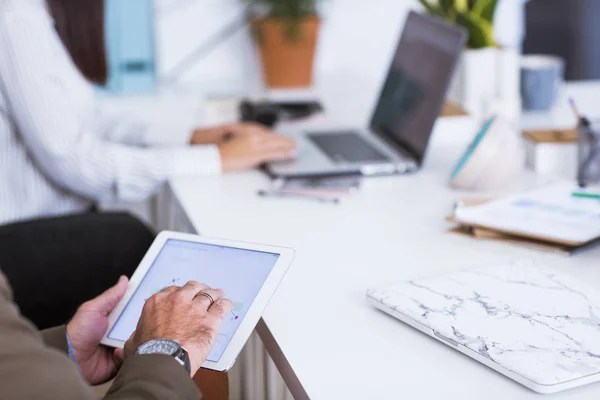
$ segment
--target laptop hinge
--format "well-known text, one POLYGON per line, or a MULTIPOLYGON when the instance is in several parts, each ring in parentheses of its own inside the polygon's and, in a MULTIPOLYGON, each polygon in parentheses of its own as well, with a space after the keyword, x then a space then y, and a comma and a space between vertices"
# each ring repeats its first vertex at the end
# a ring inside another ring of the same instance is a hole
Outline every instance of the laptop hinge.
POLYGON ((385 143, 406 157, 411 159, 420 165, 420 162, 417 157, 409 151, 406 147, 395 141, 389 138, 392 135, 388 135, 384 133, 382 128, 376 129, 371 126, 370 131, 371 132, 385 143))

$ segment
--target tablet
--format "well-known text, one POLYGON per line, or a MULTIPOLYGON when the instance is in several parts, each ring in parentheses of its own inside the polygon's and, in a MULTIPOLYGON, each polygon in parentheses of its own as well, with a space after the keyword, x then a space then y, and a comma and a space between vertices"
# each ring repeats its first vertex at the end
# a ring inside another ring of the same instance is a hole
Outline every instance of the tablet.
POLYGON ((109 317, 109 327, 101 343, 108 346, 122 348, 136 327, 144 304, 147 299, 164 288, 173 285, 182 286, 190 280, 201 282, 215 288, 224 288, 226 297, 234 302, 234 308, 224 320, 215 345, 202 367, 219 371, 226 371, 230 369, 254 329, 267 305, 287 271, 294 257, 294 249, 216 239, 210 239, 199 236, 165 231, 159 234, 131 278, 128 289, 124 297, 109 317))

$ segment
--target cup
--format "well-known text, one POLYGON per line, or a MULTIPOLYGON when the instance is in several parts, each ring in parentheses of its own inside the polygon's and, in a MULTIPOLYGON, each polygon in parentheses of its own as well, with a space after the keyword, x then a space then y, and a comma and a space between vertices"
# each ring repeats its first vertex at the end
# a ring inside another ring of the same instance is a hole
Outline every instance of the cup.
POLYGON ((556 102, 560 89, 564 82, 564 60, 556 56, 542 55, 527 55, 522 57, 521 62, 521 88, 522 106, 524 111, 547 111, 551 109, 556 102))

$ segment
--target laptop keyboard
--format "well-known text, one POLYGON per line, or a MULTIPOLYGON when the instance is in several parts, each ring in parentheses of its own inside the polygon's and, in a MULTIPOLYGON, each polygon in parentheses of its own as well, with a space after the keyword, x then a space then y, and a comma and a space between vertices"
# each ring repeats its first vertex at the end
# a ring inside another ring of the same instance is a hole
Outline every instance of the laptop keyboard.
POLYGON ((334 133, 311 133, 306 136, 333 161, 337 163, 381 162, 389 161, 389 158, 383 154, 357 133, 350 131, 343 131, 334 133))

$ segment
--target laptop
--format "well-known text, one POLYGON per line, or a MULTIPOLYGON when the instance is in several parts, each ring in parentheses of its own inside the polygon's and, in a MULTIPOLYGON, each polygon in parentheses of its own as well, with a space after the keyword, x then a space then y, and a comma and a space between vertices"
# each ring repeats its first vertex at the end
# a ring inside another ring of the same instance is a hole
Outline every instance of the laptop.
POLYGON ((410 11, 404 29, 368 129, 344 128, 290 133, 299 145, 300 151, 295 160, 269 163, 266 167, 268 172, 275 177, 301 177, 352 174, 375 175, 415 172, 422 163, 435 120, 440 114, 455 67, 465 45, 467 35, 463 29, 449 24, 437 18, 410 11))
MULTIPOLYGON (((373 306, 521 384, 539 393, 553 393, 600 381, 600 291, 568 275, 549 269, 516 263, 479 269, 461 271, 430 278, 418 279, 367 291, 367 299, 373 306)), ((466 376, 464 384, 470 384, 466 376)))

